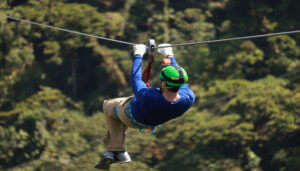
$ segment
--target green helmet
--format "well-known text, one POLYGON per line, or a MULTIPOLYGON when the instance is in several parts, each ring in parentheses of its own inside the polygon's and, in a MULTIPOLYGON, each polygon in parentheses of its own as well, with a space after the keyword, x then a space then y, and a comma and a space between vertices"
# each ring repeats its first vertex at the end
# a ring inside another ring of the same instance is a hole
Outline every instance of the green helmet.
POLYGON ((160 78, 162 81, 166 81, 167 85, 167 86, 172 87, 179 87, 187 83, 188 79, 188 76, 185 70, 181 67, 172 65, 169 65, 163 68, 162 69, 160 73, 160 78))

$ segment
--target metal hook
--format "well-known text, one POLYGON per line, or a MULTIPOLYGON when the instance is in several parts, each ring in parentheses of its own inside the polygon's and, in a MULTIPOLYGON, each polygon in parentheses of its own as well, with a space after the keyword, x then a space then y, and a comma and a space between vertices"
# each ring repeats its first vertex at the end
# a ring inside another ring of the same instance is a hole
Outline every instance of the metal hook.
POLYGON ((156 44, 154 39, 149 39, 148 47, 148 51, 151 53, 153 53, 156 47, 156 44))

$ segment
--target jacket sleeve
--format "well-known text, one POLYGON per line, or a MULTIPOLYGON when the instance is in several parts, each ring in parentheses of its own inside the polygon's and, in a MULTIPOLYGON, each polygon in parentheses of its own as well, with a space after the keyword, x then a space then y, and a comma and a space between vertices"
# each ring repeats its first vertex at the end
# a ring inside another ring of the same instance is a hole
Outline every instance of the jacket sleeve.
POLYGON ((142 56, 138 55, 135 55, 133 58, 133 62, 131 70, 131 76, 130 80, 132 88, 133 91, 136 96, 141 89, 148 88, 142 79, 142 56))
POLYGON ((171 65, 178 66, 177 61, 176 63, 175 57, 172 56, 170 57, 171 61, 171 65))

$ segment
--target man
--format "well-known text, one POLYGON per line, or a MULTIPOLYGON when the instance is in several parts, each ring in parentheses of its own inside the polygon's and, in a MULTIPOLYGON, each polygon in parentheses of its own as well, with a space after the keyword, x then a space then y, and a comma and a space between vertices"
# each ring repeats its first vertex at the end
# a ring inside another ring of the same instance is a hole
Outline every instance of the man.
POLYGON ((103 110, 106 116, 108 131, 105 140, 106 151, 102 156, 102 158, 95 167, 99 169, 109 169, 110 164, 117 162, 123 163, 132 161, 125 147, 125 132, 128 127, 141 129, 146 128, 152 128, 180 116, 191 107, 195 99, 194 93, 189 88, 187 84, 188 76, 185 70, 178 65, 174 57, 173 51, 171 47, 161 48, 164 46, 168 46, 168 44, 163 44, 159 45, 158 52, 171 60, 171 65, 164 66, 161 70, 160 74, 161 84, 161 88, 148 88, 142 79, 142 59, 146 51, 146 46, 142 44, 138 44, 133 47, 134 52, 133 61, 131 72, 131 85, 134 93, 134 97, 127 97, 105 100, 103 104, 103 110))

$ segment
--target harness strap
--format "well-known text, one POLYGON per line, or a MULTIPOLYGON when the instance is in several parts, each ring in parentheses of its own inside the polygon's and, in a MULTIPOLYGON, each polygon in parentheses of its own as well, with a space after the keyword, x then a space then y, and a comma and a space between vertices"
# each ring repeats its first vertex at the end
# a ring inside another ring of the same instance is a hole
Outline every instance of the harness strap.
POLYGON ((119 118, 118 113, 116 105, 113 109, 114 111, 114 116, 117 118, 119 118))
MULTIPOLYGON (((151 126, 140 123, 139 122, 135 120, 134 116, 133 116, 131 111, 130 104, 129 104, 127 108, 126 108, 124 112, 129 119, 130 117, 130 120, 132 124, 135 128, 139 129, 139 130, 141 133, 143 129, 149 129, 150 132, 151 130, 152 135, 155 135, 155 128, 158 127, 159 127, 159 125, 157 126, 151 126)), ((119 117, 118 111, 116 105, 113 109, 114 113, 114 115, 116 118, 120 118, 119 117)))
POLYGON ((147 65, 143 72, 142 77, 142 79, 145 83, 147 87, 150 87, 150 83, 149 85, 152 68, 152 65, 154 61, 154 56, 151 52, 151 54, 149 54, 150 60, 149 60, 147 65))

